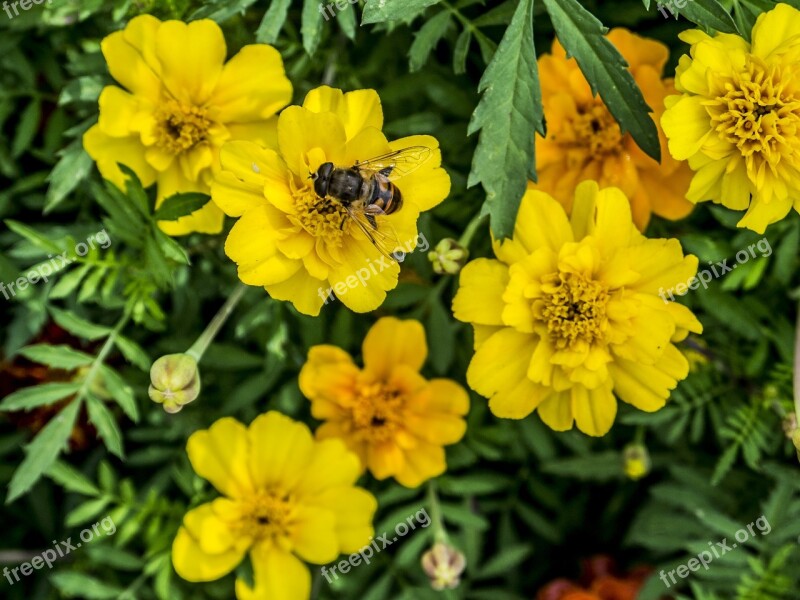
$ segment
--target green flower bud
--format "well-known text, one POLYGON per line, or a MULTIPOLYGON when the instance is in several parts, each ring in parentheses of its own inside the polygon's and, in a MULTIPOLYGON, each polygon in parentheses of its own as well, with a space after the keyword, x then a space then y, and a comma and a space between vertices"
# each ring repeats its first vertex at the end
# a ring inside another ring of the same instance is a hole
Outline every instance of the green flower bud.
POLYGON ((624 470, 627 477, 632 480, 637 480, 645 476, 650 472, 651 464, 649 453, 647 449, 643 444, 631 443, 624 448, 623 452, 624 470))
POLYGON ((450 238, 444 238, 436 246, 428 255, 428 259, 432 264, 434 272, 438 274, 457 274, 466 263, 469 254, 467 249, 463 248, 457 241, 450 238))
POLYGON ((151 383, 148 392, 151 400, 162 405, 165 411, 172 414, 180 411, 187 404, 195 400, 199 394, 201 388, 199 371, 196 360, 192 356, 185 354, 173 354, 160 357, 153 364, 150 371, 151 383))
POLYGON ((466 566, 466 560, 464 554, 457 549, 447 543, 437 542, 423 556, 421 560, 422 567, 429 578, 433 589, 439 591, 446 589, 455 589, 460 583, 460 578, 466 566))

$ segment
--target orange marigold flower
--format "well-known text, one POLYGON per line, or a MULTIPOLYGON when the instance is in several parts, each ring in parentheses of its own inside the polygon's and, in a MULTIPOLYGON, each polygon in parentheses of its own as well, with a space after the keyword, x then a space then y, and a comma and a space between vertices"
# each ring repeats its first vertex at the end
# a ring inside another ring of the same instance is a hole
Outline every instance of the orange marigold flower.
MULTIPOLYGON (((662 160, 661 165, 648 156, 638 147, 630 134, 623 134, 619 126, 599 96, 594 96, 575 59, 567 59, 565 50, 555 39, 551 55, 542 56, 538 61, 548 133, 546 138, 536 140, 538 180, 534 188, 554 196, 570 212, 575 188, 582 181, 595 180, 603 187, 619 187, 630 200, 634 221, 640 232, 645 229, 652 213, 671 220, 683 218, 691 212, 693 205, 685 199, 692 175, 688 166, 672 158, 667 150, 666 139, 659 126, 662 160)), ((623 28, 615 28, 607 36, 629 64, 631 72, 653 112, 653 118, 657 125, 664 111, 664 97, 676 93, 672 80, 660 78, 668 56, 668 48, 659 42, 638 36, 623 28)))
POLYGON ((361 458, 362 465, 378 479, 393 477, 404 486, 414 487, 446 471, 444 446, 456 443, 464 436, 466 425, 463 416, 468 412, 469 400, 466 389, 449 379, 426 380, 419 373, 428 354, 423 326, 415 320, 402 321, 394 318, 382 318, 371 328, 363 342, 364 369, 359 369, 348 354, 338 347, 327 345, 313 346, 298 379, 303 394, 312 402, 312 416, 326 422, 315 431, 317 439, 340 438, 361 458))

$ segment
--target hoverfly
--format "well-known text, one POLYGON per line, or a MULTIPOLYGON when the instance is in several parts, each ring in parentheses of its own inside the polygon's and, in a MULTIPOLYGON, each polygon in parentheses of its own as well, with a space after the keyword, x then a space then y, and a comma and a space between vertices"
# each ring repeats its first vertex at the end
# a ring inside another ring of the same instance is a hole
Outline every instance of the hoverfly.
POLYGON ((322 199, 331 198, 339 202, 347 212, 349 219, 354 222, 376 248, 389 258, 394 259, 393 253, 400 245, 390 225, 384 221, 379 224, 377 217, 390 215, 400 210, 403 204, 402 191, 392 182, 415 171, 429 159, 432 153, 430 148, 423 146, 412 146, 364 161, 357 161, 355 165, 346 168, 338 167, 330 162, 323 163, 310 177, 313 181, 316 194, 322 199))

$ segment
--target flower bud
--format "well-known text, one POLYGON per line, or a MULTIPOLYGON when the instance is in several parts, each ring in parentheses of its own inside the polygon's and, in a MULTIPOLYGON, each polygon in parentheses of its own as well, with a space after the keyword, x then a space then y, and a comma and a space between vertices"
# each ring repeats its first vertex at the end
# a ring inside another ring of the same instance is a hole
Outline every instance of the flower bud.
POLYGON ((462 247, 456 240, 449 238, 444 238, 436 246, 428 255, 428 259, 432 264, 434 272, 438 274, 457 274, 466 263, 469 254, 468 250, 462 247))
POLYGON ((163 405, 164 410, 169 413, 177 413, 187 404, 195 400, 200 392, 200 378, 196 360, 187 354, 173 354, 160 357, 153 364, 150 371, 151 383, 148 392, 151 400, 163 405))
POLYGON ((422 556, 421 563, 424 571, 430 579, 432 588, 438 591, 457 588, 460 583, 460 578, 466 566, 466 561, 464 555, 454 547, 446 543, 437 542, 422 556))
POLYGON ((626 446, 623 451, 624 470, 627 477, 632 480, 637 480, 645 476, 650 472, 651 464, 649 453, 647 449, 644 445, 636 443, 631 443, 626 446))

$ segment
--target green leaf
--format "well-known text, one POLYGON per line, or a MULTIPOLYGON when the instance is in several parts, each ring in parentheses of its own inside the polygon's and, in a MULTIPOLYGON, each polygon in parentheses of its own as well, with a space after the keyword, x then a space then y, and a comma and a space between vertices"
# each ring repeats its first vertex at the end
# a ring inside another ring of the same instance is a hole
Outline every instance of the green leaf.
POLYGON ((321 37, 323 24, 323 13, 322 15, 320 0, 305 0, 303 7, 301 21, 301 31, 303 46, 309 56, 316 53, 321 37))
POLYGON ((139 418, 138 409, 132 388, 128 385, 116 371, 104 365, 101 368, 103 379, 110 394, 132 421, 137 422, 139 418))
POLYGON ((427 61, 431 52, 448 30, 452 19, 451 14, 448 10, 443 10, 425 23, 416 34, 409 51, 409 69, 413 72, 417 71, 423 67, 427 61))
POLYGON ((36 344, 24 348, 20 350, 20 354, 32 361, 46 365, 55 368, 69 370, 75 369, 92 363, 95 357, 80 351, 76 350, 69 346, 65 345, 36 344))
POLYGON ((486 562, 478 572, 474 576, 475 579, 486 579, 494 577, 501 576, 505 573, 514 571, 520 564, 532 552, 532 547, 528 544, 518 544, 503 549, 486 562))
POLYGON ((9 487, 6 503, 11 502, 29 490, 51 466, 59 454, 66 446, 72 432, 82 403, 78 401, 73 401, 63 410, 53 417, 26 448, 26 456, 13 474, 9 487))
POLYGON ((500 239, 511 236, 521 199, 525 192, 530 168, 535 162, 534 130, 544 135, 541 96, 533 37, 533 0, 521 0, 510 25, 482 78, 479 87, 483 96, 472 117, 468 131, 470 135, 480 130, 480 137, 474 156, 468 183, 470 187, 482 182, 487 195, 483 211, 491 214, 491 226, 496 237, 500 239))
POLYGON ((60 152, 60 158, 48 177, 49 185, 46 195, 46 201, 43 213, 47 214, 63 201, 88 175, 94 162, 83 147, 82 140, 78 139, 69 144, 65 149, 60 152))
POLYGON ((362 17, 362 24, 381 23, 381 22, 397 20, 410 20, 420 13, 426 8, 440 2, 440 0, 367 0, 362 17))
POLYGON ((274 44, 286 19, 291 0, 272 0, 269 7, 264 16, 255 34, 256 41, 260 43, 274 44))
POLYGON ((346 8, 339 13, 338 22, 342 30, 350 40, 354 40, 356 35, 357 27, 357 20, 356 9, 352 4, 348 4, 346 8))
POLYGON ((13 231, 26 239, 37 247, 46 252, 51 253, 61 253, 62 251, 58 245, 26 225, 10 219, 7 219, 3 222, 13 231))
POLYGON ((138 175, 129 167, 121 163, 117 163, 119 168, 126 177, 125 186, 126 195, 132 201, 135 206, 144 217, 150 217, 150 202, 141 182, 138 175))
POLYGON ((673 4, 673 9, 678 11, 684 17, 706 29, 711 29, 725 33, 739 33, 736 24, 731 16, 717 0, 688 0, 685 6, 678 8, 673 4))
POLYGON ((109 451, 121 458, 125 458, 122 446, 122 437, 117 425, 116 421, 104 402, 90 395, 87 400, 87 407, 90 420, 97 430, 109 451))
POLYGON ((77 392, 81 388, 81 383, 74 383, 52 382, 36 385, 18 390, 7 396, 0 403, 0 410, 8 411, 25 410, 54 403, 67 397, 77 392))
POLYGON ((41 116, 41 105, 40 100, 34 99, 27 105, 20 118, 15 134, 12 145, 11 152, 12 157, 16 158, 22 155, 22 153, 28 150, 36 134, 41 116))
POLYGON ((618 122, 623 133, 629 132, 641 149, 655 160, 660 162, 660 144, 655 123, 650 115, 651 111, 620 53, 604 36, 606 28, 576 0, 543 0, 551 17, 558 38, 569 56, 574 56, 593 92, 598 92, 611 113, 618 122))
POLYGON ((58 325, 72 334, 79 337, 90 340, 95 340, 108 335, 111 329, 94 324, 79 317, 68 311, 64 311, 50 305, 49 311, 58 325))
POLYGON ((464 29, 457 39, 454 50, 453 63, 454 74, 462 74, 466 72, 466 61, 472 39, 472 33, 470 29, 464 29))
POLYGON ((105 583, 100 580, 77 571, 64 571, 55 573, 50 576, 50 580, 54 587, 66 598, 78 598, 82 600, 115 600, 119 598, 124 590, 117 586, 105 583))
POLYGON ((85 264, 60 277, 59 281, 54 285, 49 294, 49 298, 54 299, 60 299, 69 296, 81 283, 86 276, 92 269, 92 264, 85 264))
POLYGON ((174 221, 180 218, 191 214, 205 206, 211 200, 209 195, 197 192, 190 192, 175 194, 166 198, 156 211, 153 217, 155 221, 174 221))
POLYGON ((615 451, 607 451, 599 454, 558 459, 547 462, 542 466, 542 470, 549 473, 589 480, 603 480, 620 479, 624 477, 622 460, 620 454, 615 451))
POLYGON ((118 333, 114 339, 114 343, 128 361, 143 371, 148 372, 152 364, 152 360, 140 345, 118 333))
POLYGON ((47 476, 60 485, 66 490, 88 496, 95 496, 100 494, 100 490, 85 476, 69 464, 58 460, 45 472, 47 476))
POLYGON ((104 496, 84 502, 73 510, 66 516, 65 525, 69 527, 74 527, 83 524, 97 516, 107 507, 110 502, 110 497, 104 496))

